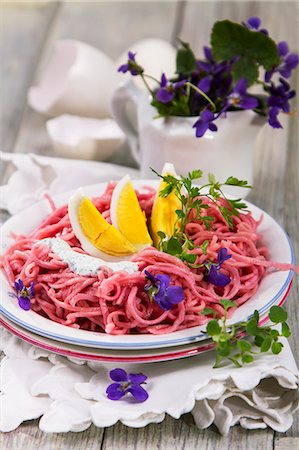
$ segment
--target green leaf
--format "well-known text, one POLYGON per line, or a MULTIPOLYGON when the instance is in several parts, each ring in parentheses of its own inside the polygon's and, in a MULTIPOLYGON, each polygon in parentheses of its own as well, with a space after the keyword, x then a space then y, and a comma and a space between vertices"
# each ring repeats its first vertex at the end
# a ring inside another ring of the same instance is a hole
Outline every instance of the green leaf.
POLYGON ((287 323, 285 322, 283 322, 282 325, 281 334, 285 337, 287 338, 291 336, 291 332, 289 327, 287 323))
POLYGON ((255 319, 257 324, 258 324, 259 320, 259 313, 256 309, 253 314, 253 318, 255 319))
POLYGON ((249 354, 244 354, 246 355, 242 355, 242 363, 247 364, 248 364, 254 361, 254 357, 253 356, 249 354))
POLYGON ((264 339, 262 336, 256 335, 254 341, 254 342, 256 346, 261 347, 262 343, 263 345, 264 339))
POLYGON ((277 47, 274 41, 268 36, 262 33, 249 30, 245 27, 239 24, 226 20, 215 22, 212 30, 211 39, 212 51, 216 60, 225 60, 227 61, 239 55, 239 60, 245 58, 261 65, 267 70, 279 64, 279 57, 277 47))
POLYGON ((225 357, 230 355, 232 348, 232 344, 228 341, 224 341, 226 342, 219 343, 217 348, 217 352, 220 356, 225 357))
POLYGON ((274 305, 270 309, 269 316, 270 320, 274 323, 279 323, 284 322, 286 321, 288 316, 286 310, 285 311, 282 307, 274 305))
POLYGON ((166 234, 164 232, 160 231, 158 231, 157 234, 160 238, 161 240, 162 238, 162 240, 166 238, 166 234))
POLYGON ((272 341, 272 338, 269 336, 267 336, 263 341, 263 342, 260 348, 261 348, 261 352, 266 352, 270 349, 272 341))
POLYGON ((175 212, 179 218, 183 219, 185 217, 185 213, 181 210, 176 210, 175 212))
POLYGON ((248 341, 244 340, 238 340, 237 342, 237 346, 241 351, 242 352, 246 352, 250 351, 252 347, 250 343, 248 341))
POLYGON ((196 254, 188 254, 184 252, 182 255, 183 259, 187 262, 193 264, 195 263, 197 256, 196 254))
POLYGON ((221 330, 221 328, 217 321, 218 320, 210 320, 207 326, 207 333, 211 336, 215 336, 220 334, 221 330))
POLYGON ((226 310, 231 307, 237 307, 237 303, 233 301, 226 299, 220 299, 219 302, 224 308, 226 310))
POLYGON ((257 322, 255 318, 253 317, 248 321, 246 326, 246 330, 249 335, 255 336, 259 334, 259 330, 257 326, 257 322))
POLYGON ((234 81, 236 82, 241 78, 245 78, 247 81, 249 86, 255 83, 255 82, 258 78, 259 74, 258 67, 257 63, 253 60, 245 57, 241 58, 233 64, 232 70, 234 81))
POLYGON ((195 170, 194 170, 188 173, 188 177, 192 180, 201 178, 203 174, 202 170, 198 169, 197 169, 195 170))
POLYGON ((178 240, 178 239, 172 236, 167 243, 167 252, 172 255, 180 255, 182 252, 182 246, 178 240))
POLYGON ((196 69, 196 60, 195 56, 188 43, 181 41, 181 43, 182 47, 177 51, 176 64, 176 73, 181 74, 189 75, 190 74, 196 69))
POLYGON ((200 247, 201 247, 203 254, 207 255, 205 254, 207 254, 207 249, 209 244, 209 240, 205 240, 200 247))
POLYGON ((283 346, 284 345, 279 342, 273 342, 272 347, 271 345, 271 350, 273 354, 279 354, 282 350, 283 346))
POLYGON ((210 184, 214 184, 216 183, 216 179, 214 175, 212 173, 208 173, 208 179, 210 184))
POLYGON ((216 311, 210 308, 207 307, 205 308, 201 311, 202 316, 203 315, 210 315, 212 314, 214 316, 217 314, 216 311))

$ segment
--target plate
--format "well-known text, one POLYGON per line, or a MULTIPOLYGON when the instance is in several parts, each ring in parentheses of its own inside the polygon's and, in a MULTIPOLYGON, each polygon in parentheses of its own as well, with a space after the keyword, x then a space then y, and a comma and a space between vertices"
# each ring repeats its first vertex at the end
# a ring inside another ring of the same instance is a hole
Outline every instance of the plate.
MULTIPOLYGON (((0 315, 0 324, 19 338, 33 345, 53 353, 72 358, 77 358, 92 361, 118 363, 136 362, 141 363, 147 363, 167 361, 185 358, 197 355, 204 352, 213 350, 214 345, 211 339, 194 343, 169 347, 154 349, 130 350, 111 350, 92 348, 84 348, 50 339, 33 333, 19 326, 5 317, 0 315)), ((290 290, 291 283, 284 295, 276 304, 280 306, 285 302, 290 290)), ((264 325, 268 320, 267 314, 260 318, 259 325, 264 325)))
MULTIPOLYGON (((8 294, 12 291, 2 271, 0 275, 1 286, 0 290, 1 298, 0 312, 11 321, 31 332, 52 339, 80 346, 111 349, 136 349, 168 347, 206 340, 205 327, 195 327, 162 335, 153 335, 143 334, 114 336, 103 333, 74 329, 54 322, 39 315, 33 311, 24 311, 8 294)), ((264 277, 256 293, 251 299, 236 310, 228 323, 232 324, 249 319, 256 308, 262 316, 271 306, 281 299, 288 288, 294 272, 290 271, 273 271, 264 277)), ((263 210, 246 201, 248 208, 257 220, 263 213, 263 220, 258 230, 264 237, 263 241, 270 251, 269 258, 276 262, 294 264, 294 253, 290 240, 284 231, 276 221, 263 210)), ((2 236, 2 253, 12 242, 9 233, 28 234, 51 212, 47 200, 42 200, 9 219, 3 226, 1 230, 2 236)), ((106 187, 107 183, 94 184, 83 188, 88 196, 100 196, 106 187)), ((69 192, 52 197, 57 207, 66 203, 74 191, 69 192)), ((139 180, 134 182, 134 186, 139 189, 146 185, 157 188, 158 182, 153 180, 139 180)))

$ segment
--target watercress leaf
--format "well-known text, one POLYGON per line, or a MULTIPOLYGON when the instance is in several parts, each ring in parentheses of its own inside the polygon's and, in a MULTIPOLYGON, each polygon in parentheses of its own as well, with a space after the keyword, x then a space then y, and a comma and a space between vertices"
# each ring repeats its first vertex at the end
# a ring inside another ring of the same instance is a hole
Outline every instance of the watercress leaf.
POLYGON ((254 357, 253 356, 249 354, 244 354, 246 355, 242 355, 241 360, 242 358, 242 363, 247 364, 252 363, 254 361, 254 357))
POLYGON ((220 325, 219 325, 217 320, 210 320, 207 326, 207 333, 211 336, 215 336, 220 334, 221 330, 221 329, 220 325))
POLYGON ((279 306, 275 305, 270 308, 269 316, 270 320, 274 323, 279 323, 284 322, 286 321, 288 316, 286 310, 279 306))
POLYGON ((254 344, 259 347, 261 347, 262 343, 264 342, 264 338, 262 336, 258 335, 256 335, 254 340, 254 344))
POLYGON ((201 178, 203 174, 202 170, 198 169, 194 170, 188 173, 188 178, 190 178, 192 180, 201 178))
POLYGON ((176 62, 176 73, 179 74, 183 74, 188 75, 192 73, 196 68, 196 59, 194 54, 192 50, 191 49, 189 44, 182 41, 181 42, 180 40, 182 47, 178 49, 177 53, 176 62))
POLYGON ((210 308, 207 307, 205 308, 201 311, 202 316, 203 315, 210 315, 212 314, 214 316, 217 314, 216 311, 210 308))
POLYGON ((244 340, 238 340, 237 342, 237 346, 241 351, 242 352, 246 352, 250 351, 252 346, 251 345, 248 341, 244 340))
POLYGON ((286 337, 287 338, 291 336, 291 332, 289 327, 287 323, 283 321, 281 331, 282 336, 286 337))
POLYGON ((231 307, 237 307, 237 303, 228 299, 220 299, 219 302, 224 308, 226 310, 231 307))
POLYGON ((246 326, 246 330, 249 335, 255 336, 259 334, 259 330, 257 326, 257 322, 255 318, 253 317, 247 322, 246 326))
POLYGON ((162 240, 166 238, 166 234, 162 231, 158 231, 157 234, 160 238, 161 240, 162 238, 162 240))
POLYGON ((224 341, 220 346, 220 342, 218 345, 217 351, 220 356, 225 357, 229 356, 231 352, 232 348, 232 344, 228 341, 224 341))
POLYGON ((185 213, 181 210, 176 210, 175 212, 179 218, 183 219, 185 217, 185 213))
POLYGON ((180 255, 182 252, 182 246, 180 243, 176 238, 172 236, 167 243, 167 253, 171 254, 172 255, 180 255))
POLYGON ((269 327, 270 332, 269 335, 270 335, 272 339, 277 340, 279 336, 279 332, 276 330, 272 329, 272 331, 269 327))
POLYGON ((257 325, 259 321, 259 312, 256 310, 254 310, 253 317, 256 321, 257 325))
POLYGON ((283 345, 282 343, 278 342, 273 342, 272 347, 271 345, 271 350, 273 354, 278 354, 282 351, 283 345))
POLYGON ((260 348, 261 348, 261 352, 266 352, 270 349, 272 341, 272 338, 269 336, 267 336, 263 341, 260 348))
POLYGON ((196 254, 188 254, 184 252, 182 255, 183 259, 187 262, 192 264, 195 263, 197 256, 196 254))

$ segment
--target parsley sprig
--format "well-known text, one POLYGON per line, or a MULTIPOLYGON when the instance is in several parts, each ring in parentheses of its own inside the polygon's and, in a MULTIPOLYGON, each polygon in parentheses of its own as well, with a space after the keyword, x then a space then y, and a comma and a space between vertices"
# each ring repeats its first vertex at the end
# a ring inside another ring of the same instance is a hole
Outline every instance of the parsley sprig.
MULTIPOLYGON (((162 175, 151 169, 158 177, 162 178, 166 185, 158 194, 162 197, 166 197, 173 192, 179 200, 181 207, 175 211, 177 216, 177 220, 174 231, 173 236, 167 236, 161 230, 158 234, 161 240, 159 246, 161 250, 170 254, 176 256, 193 268, 200 267, 195 265, 196 255, 188 252, 196 247, 189 238, 186 232, 186 225, 192 220, 191 211, 195 211, 196 219, 201 221, 208 230, 213 227, 214 216, 204 213, 210 206, 203 200, 206 198, 210 199, 217 207, 230 228, 234 227, 233 217, 239 215, 239 210, 247 210, 247 205, 240 199, 227 199, 222 189, 225 186, 237 186, 247 188, 251 188, 247 181, 239 179, 235 177, 228 177, 224 183, 217 182, 213 174, 208 175, 209 182, 201 186, 197 186, 193 185, 193 181, 202 178, 203 172, 198 169, 189 172, 187 176, 176 177, 170 174, 162 175), (217 200, 221 197, 227 201, 227 206, 220 204, 217 200)), ((206 254, 208 241, 204 241, 201 247, 204 254, 206 254)))
POLYGON ((222 362, 225 358, 232 362, 238 367, 242 367, 243 364, 248 364, 254 361, 254 357, 259 354, 270 350, 274 354, 278 354, 282 351, 283 345, 279 340, 281 336, 288 338, 291 334, 290 328, 286 322, 288 316, 286 311, 281 307, 275 305, 270 308, 269 317, 272 323, 266 326, 259 326, 259 312, 255 310, 253 316, 247 321, 239 323, 230 327, 226 325, 227 319, 227 315, 229 308, 238 306, 235 302, 225 299, 221 299, 219 303, 224 307, 224 316, 219 320, 216 319, 217 314, 212 308, 205 308, 202 312, 203 315, 212 315, 214 318, 208 322, 206 333, 213 339, 216 352, 216 359, 214 368, 220 368, 222 362), (249 335, 252 342, 238 338, 245 334, 249 335), (281 331, 272 328, 278 324, 281 324, 281 331))

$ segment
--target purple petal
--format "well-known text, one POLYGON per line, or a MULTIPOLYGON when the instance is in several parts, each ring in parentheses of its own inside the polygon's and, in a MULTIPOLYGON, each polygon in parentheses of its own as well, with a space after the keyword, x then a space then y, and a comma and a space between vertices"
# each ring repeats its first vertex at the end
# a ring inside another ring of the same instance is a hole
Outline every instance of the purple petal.
POLYGON ((281 67, 283 68, 278 69, 279 74, 286 78, 290 78, 292 70, 289 68, 285 66, 281 67))
POLYGON ((223 287, 230 283, 231 279, 227 276, 221 273, 217 270, 215 266, 213 266, 210 268, 210 272, 207 278, 208 278, 208 281, 212 284, 219 287, 223 287))
POLYGON ((249 96, 245 96, 241 98, 238 105, 240 108, 247 109, 253 109, 257 107, 258 105, 258 101, 256 98, 249 96))
POLYGON ((279 42, 277 46, 279 55, 282 56, 283 56, 287 55, 289 51, 287 42, 283 41, 281 42, 279 42))
POLYGON ((259 32, 265 34, 267 37, 269 34, 269 33, 267 29, 260 29, 259 32))
POLYGON ((197 63, 196 63, 198 68, 205 72, 210 73, 212 68, 212 65, 209 63, 202 61, 197 61, 197 63))
POLYGON ((264 80, 267 84, 270 81, 273 75, 274 71, 273 70, 271 71, 266 71, 265 73, 264 80))
POLYGON ((138 385, 132 385, 127 391, 131 393, 138 402, 143 402, 148 399, 148 395, 147 391, 140 386, 138 385))
POLYGON ((146 270, 144 272, 147 278, 154 284, 156 283, 155 277, 149 272, 146 270))
POLYGON ((162 87, 166 87, 167 83, 167 79, 165 74, 163 73, 162 73, 160 85, 162 87))
POLYGON ((241 94, 239 95, 244 95, 246 92, 248 85, 247 80, 243 77, 241 78, 240 78, 236 84, 235 89, 234 87, 234 92, 241 94))
POLYGON ((121 385, 118 383, 113 383, 107 387, 106 391, 107 397, 111 400, 118 400, 123 397, 126 393, 126 391, 122 389, 121 385))
POLYGON ((187 80, 185 79, 180 81, 179 81, 173 84, 174 89, 178 89, 186 84, 187 80))
POLYGON ((208 109, 207 109, 203 111, 200 117, 201 120, 205 122, 209 122, 213 120, 214 120, 214 114, 208 109))
POLYGON ((129 69, 128 64, 124 64, 122 65, 118 68, 118 72, 126 73, 129 69))
POLYGON ((156 92, 156 96, 157 100, 161 102, 162 103, 167 103, 171 101, 174 97, 174 92, 169 90, 165 88, 161 88, 156 92))
POLYGON ((247 20, 247 24, 251 27, 257 30, 259 29, 257 28, 259 28, 261 24, 261 20, 257 17, 252 17, 247 20))
POLYGON ((141 373, 137 373, 139 374, 129 374, 128 376, 128 380, 134 384, 139 384, 143 383, 147 380, 147 376, 141 373))
POLYGON ((225 248, 221 248, 218 253, 217 258, 218 263, 219 265, 223 264, 226 260, 230 259, 233 256, 230 254, 228 254, 228 250, 225 248))
POLYGON ((24 297, 20 296, 19 298, 18 296, 18 303, 19 305, 22 309, 27 311, 30 310, 31 305, 30 300, 28 297, 24 297))
POLYGON ((202 137, 205 133, 208 130, 209 126, 208 122, 203 122, 203 121, 199 119, 193 126, 193 128, 196 128, 196 137, 202 137))
POLYGON ((182 287, 178 286, 169 286, 167 289, 166 293, 167 295, 167 300, 172 304, 177 304, 184 300, 184 290, 182 287))
POLYGON ((198 88, 202 90, 202 91, 206 93, 209 92, 211 85, 212 80, 211 76, 207 76, 203 78, 202 78, 197 85, 198 88))
POLYGON ((137 54, 130 51, 128 53, 128 58, 130 61, 135 62, 135 56, 137 54))
POLYGON ((268 124, 274 128, 283 128, 277 117, 280 111, 280 110, 278 107, 274 106, 269 110, 268 117, 268 124))
POLYGON ((205 46, 203 47, 205 58, 210 61, 213 61, 212 51, 210 47, 205 46))
POLYGON ((14 282, 14 286, 15 290, 20 291, 22 291, 24 287, 23 281, 20 279, 18 279, 18 280, 14 282))
POLYGON ((217 125, 213 123, 210 123, 208 127, 212 132, 216 132, 218 129, 217 125))
POLYGON ((154 298, 156 302, 159 306, 161 308, 164 310, 168 311, 169 310, 172 308, 172 304, 170 302, 165 296, 161 296, 161 298, 156 299, 157 293, 154 297, 154 298))
POLYGON ((121 382, 126 381, 128 380, 128 376, 125 370, 124 370, 120 368, 117 368, 109 372, 109 375, 112 380, 117 382, 121 382))
POLYGON ((170 284, 170 276, 166 274, 157 274, 154 278, 160 282, 159 287, 159 291, 167 289, 170 284))

